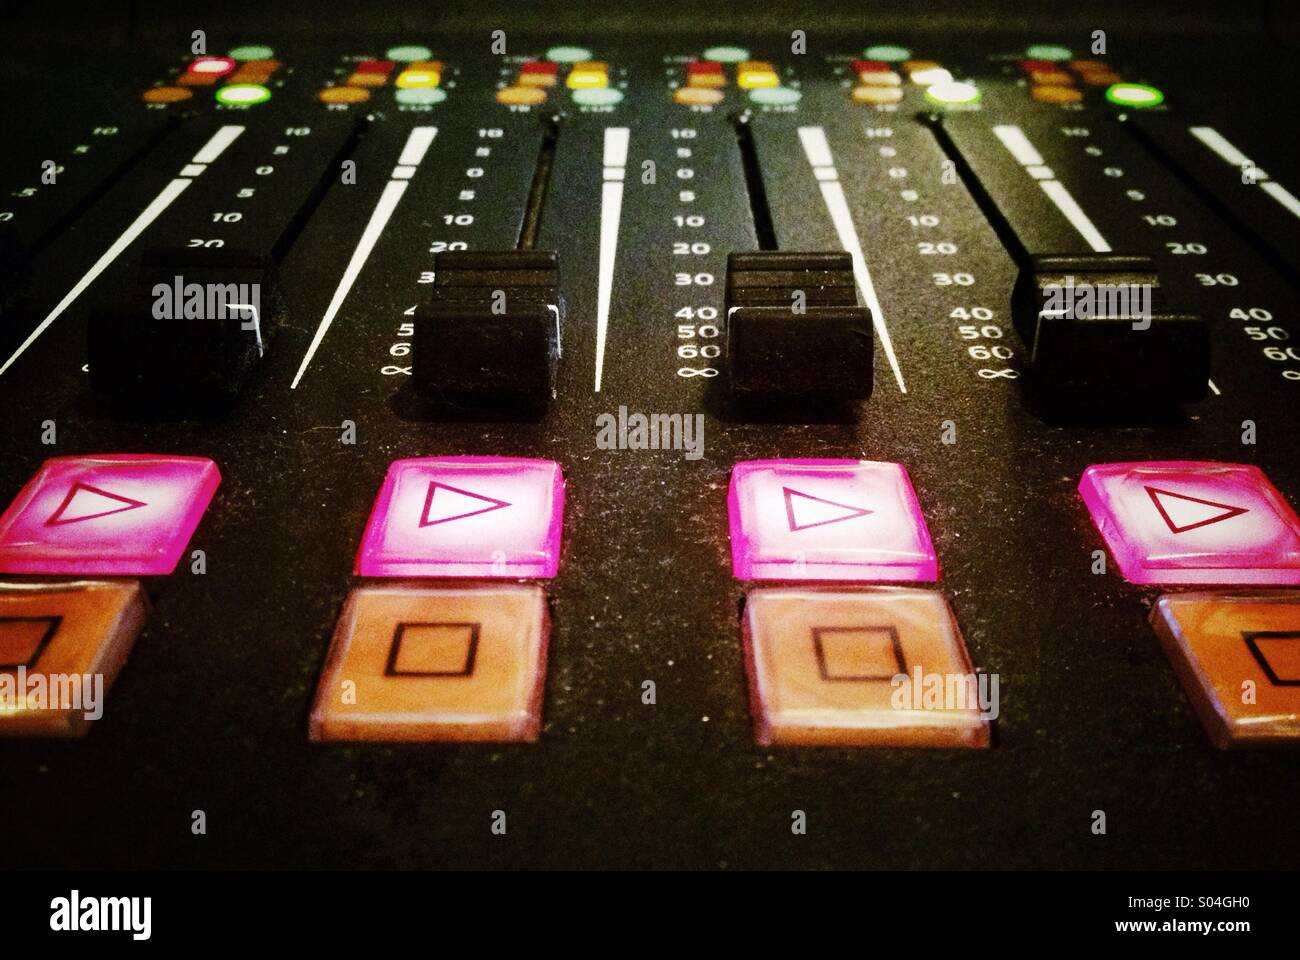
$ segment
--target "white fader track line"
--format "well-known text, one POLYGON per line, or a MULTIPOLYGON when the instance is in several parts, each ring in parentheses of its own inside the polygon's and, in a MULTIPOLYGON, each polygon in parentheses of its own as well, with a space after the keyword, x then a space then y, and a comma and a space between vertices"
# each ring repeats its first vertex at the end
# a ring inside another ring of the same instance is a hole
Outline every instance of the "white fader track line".
POLYGON ((901 393, 908 393, 882 310, 861 246, 823 127, 799 127, 799 136, 807 158, 812 168, 842 248, 850 254, 856 283, 872 315, 874 328, 901 393))
POLYGON ((1190 126, 1188 131, 1204 145, 1229 164, 1241 170, 1249 168, 1253 171, 1254 181, 1264 191, 1292 215, 1300 219, 1300 199, 1256 166, 1252 160, 1214 128, 1206 126, 1190 126))
POLYGON ((597 319, 594 393, 601 390, 616 258, 626 165, 631 131, 625 127, 609 127, 604 132, 599 248, 597 319))
POLYGON ((1095 252, 1111 252, 1112 248, 1064 185, 1056 179, 1050 167, 1046 166, 1041 155, 1018 126, 1012 125, 993 126, 993 131, 1003 145, 1039 185, 1053 203, 1095 252))
POLYGON ((291 389, 297 388, 397 206, 408 187, 411 179, 437 134, 437 128, 430 125, 412 128, 388 182, 385 186, 353 253, 307 351, 291 384, 291 389))
POLYGON ((220 128, 182 169, 146 207, 22 343, 0 368, 1 377, 18 359, 54 322, 167 208, 182 192, 244 132, 245 128, 239 125, 228 125, 220 128))

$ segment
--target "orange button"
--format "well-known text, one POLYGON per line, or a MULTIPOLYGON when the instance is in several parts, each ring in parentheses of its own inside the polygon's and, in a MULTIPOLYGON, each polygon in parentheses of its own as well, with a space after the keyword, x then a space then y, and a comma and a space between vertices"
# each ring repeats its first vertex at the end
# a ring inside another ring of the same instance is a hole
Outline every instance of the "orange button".
POLYGON ((499 89, 495 96, 497 101, 504 104, 526 106, 538 104, 546 100, 547 95, 546 90, 540 87, 524 86, 515 86, 499 89))
POLYGON ((356 87, 333 87, 321 90, 318 95, 319 101, 329 104, 343 104, 364 102, 370 98, 370 90, 356 87))
POLYGON ((899 87, 901 83, 901 78, 899 74, 893 71, 868 71, 858 75, 859 84, 863 86, 888 87, 899 87))
POLYGON ((1076 71, 1083 73, 1101 71, 1111 71, 1110 65, 1102 61, 1096 60, 1074 60, 1070 62, 1070 67, 1076 71))
POLYGON ((674 91, 674 99, 679 103, 686 105, 712 106, 722 102, 725 97, 723 90, 691 86, 679 88, 674 91))
POLYGON ((1162 596, 1151 612, 1151 621, 1201 721, 1215 745, 1222 748, 1265 746, 1300 746, 1300 591, 1257 593, 1193 593, 1162 596))
POLYGON ((1033 86, 1031 90, 1031 96, 1035 101, 1044 103, 1061 104, 1076 103, 1081 101, 1083 97, 1082 92, 1073 87, 1051 86, 1033 86))
POLYGON ((149 103, 172 103, 190 99, 193 95, 191 91, 182 87, 164 86, 148 89, 142 95, 142 101, 149 103))
POLYGON ((1074 77, 1065 71, 1056 70, 1052 71, 1031 71, 1028 75, 1031 82, 1036 85, 1061 86, 1071 86, 1074 82, 1074 77))
POLYGON ((64 583, 0 583, 0 736, 73 737, 85 735, 90 723, 103 713, 103 699, 127 657, 146 618, 147 602, 138 582, 81 581, 64 583))
POLYGON ((900 102, 904 94, 899 87, 861 85, 852 90, 852 99, 857 102, 869 104, 891 104, 900 102))
POLYGON ((536 586, 513 585, 430 588, 410 583, 356 588, 347 599, 329 651, 308 726, 311 740, 424 741, 536 741, 539 731, 549 625, 544 592, 536 586))
POLYGON ((1107 87, 1122 82, 1121 76, 1115 73, 1106 71, 1095 71, 1080 74, 1083 82, 1090 86, 1103 86, 1107 87))
POLYGON ((206 86, 214 84, 220 75, 213 73, 199 73, 187 72, 182 74, 177 78, 176 83, 183 86, 206 86))
POLYGON ((868 588, 852 590, 766 588, 749 592, 743 617, 747 669, 756 740, 760 744, 909 747, 987 747, 990 743, 989 719, 982 707, 996 708, 996 686, 989 678, 975 676, 951 611, 941 593, 908 588, 868 588))
POLYGON ((349 76, 346 84, 358 87, 379 87, 384 85, 387 81, 387 74, 378 72, 362 72, 358 71, 349 76))
POLYGON ((522 87, 545 88, 555 87, 558 78, 553 74, 521 71, 517 80, 517 84, 522 87))

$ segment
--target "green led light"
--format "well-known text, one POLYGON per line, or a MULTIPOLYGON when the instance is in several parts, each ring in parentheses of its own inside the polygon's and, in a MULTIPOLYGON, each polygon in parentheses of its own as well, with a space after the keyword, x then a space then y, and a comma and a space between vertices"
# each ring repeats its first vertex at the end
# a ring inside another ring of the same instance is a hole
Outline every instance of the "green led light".
POLYGON ((892 62, 900 62, 910 59, 912 55, 911 51, 907 48, 895 45, 884 44, 870 46, 864 52, 865 59, 892 62))
POLYGON ((428 60, 432 58, 432 49, 422 45, 398 45, 387 50, 385 58, 389 60, 400 62, 408 62, 428 60))
POLYGON ((259 60, 271 59, 274 55, 274 49, 269 46, 252 44, 235 47, 229 51, 229 57, 238 61, 259 60))
POLYGON ((969 83, 950 80, 933 84, 925 90, 925 94, 928 100, 937 104, 948 106, 970 104, 978 102, 982 95, 979 89, 974 85, 969 83))
POLYGON ((612 88, 585 88, 573 90, 572 98, 575 103, 585 106, 610 106, 620 103, 624 97, 623 91, 612 88))
POLYGON ((1165 96, 1161 90, 1152 86, 1134 83, 1120 83, 1108 87, 1105 94, 1107 100, 1117 105, 1137 108, 1152 107, 1163 103, 1165 96))
POLYGON ((271 98, 271 92, 264 86, 256 84, 235 84, 220 88, 216 93, 216 98, 219 103, 230 105, 251 105, 265 102, 271 98))
POLYGON ((1059 45, 1049 44, 1036 44, 1028 47, 1025 54, 1028 59, 1054 61, 1062 61, 1071 59, 1072 51, 1068 48, 1059 45))
POLYGON ((737 46, 723 45, 709 48, 704 51, 703 56, 705 60, 726 63, 736 63, 750 59, 750 53, 748 49, 737 46))
POLYGON ((755 88, 749 92, 749 97, 752 103, 767 106, 780 106, 797 104, 801 99, 802 93, 798 90, 785 87, 755 88))
POLYGON ((547 50, 546 59, 552 62, 561 63, 574 63, 592 60, 593 54, 589 49, 576 46, 556 46, 547 50))
POLYGON ((448 96, 445 90, 434 88, 405 88, 396 90, 395 99, 397 103, 407 105, 432 105, 444 102, 448 96))

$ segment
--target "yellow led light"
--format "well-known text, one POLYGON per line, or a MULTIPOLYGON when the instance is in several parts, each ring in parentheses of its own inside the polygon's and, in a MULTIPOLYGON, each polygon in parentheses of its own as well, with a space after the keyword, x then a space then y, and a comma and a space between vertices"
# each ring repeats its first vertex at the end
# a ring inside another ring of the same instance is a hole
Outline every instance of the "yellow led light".
POLYGON ((608 86, 608 76, 605 72, 591 71, 582 71, 574 70, 569 73, 567 80, 567 86, 572 89, 603 88, 608 86))
POLYGON ((426 70, 403 70, 396 78, 396 86, 400 88, 433 88, 438 86, 440 82, 440 73, 426 70))
POLYGON ((779 78, 776 72, 770 63, 762 61, 744 61, 737 67, 737 84, 744 89, 775 87, 780 85, 779 78))
POLYGON ((584 61, 573 64, 567 78, 567 86, 571 89, 602 88, 609 86, 608 69, 607 63, 594 61, 584 61))

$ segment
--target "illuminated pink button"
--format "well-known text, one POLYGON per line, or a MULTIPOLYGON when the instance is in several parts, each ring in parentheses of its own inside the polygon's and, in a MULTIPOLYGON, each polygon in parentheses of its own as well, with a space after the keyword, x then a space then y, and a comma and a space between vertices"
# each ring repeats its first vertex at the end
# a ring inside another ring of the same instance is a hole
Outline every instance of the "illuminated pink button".
POLYGON ((462 456, 397 460, 391 464, 369 520, 356 560, 355 573, 365 576, 474 577, 554 577, 558 568, 564 495, 563 475, 557 463, 548 460, 462 456))
POLYGON ((176 566, 221 480, 215 462, 199 457, 137 455, 102 455, 81 457, 60 457, 47 460, 0 518, 0 572, 67 574, 168 574, 176 566))
POLYGON ((236 61, 230 58, 210 57, 202 57, 190 62, 188 69, 190 73, 213 75, 224 75, 234 70, 236 66, 236 61))
POLYGON ((740 462, 733 468, 728 502, 734 575, 741 579, 903 581, 937 581, 938 566, 930 535, 906 470, 900 464, 868 461, 807 459, 740 462))
POLYGON ((1260 469, 1250 465, 1172 461, 1091 465, 1084 473, 1078 488, 1094 520, 1126 579, 1133 583, 1262 584, 1300 584, 1300 520, 1260 469))

